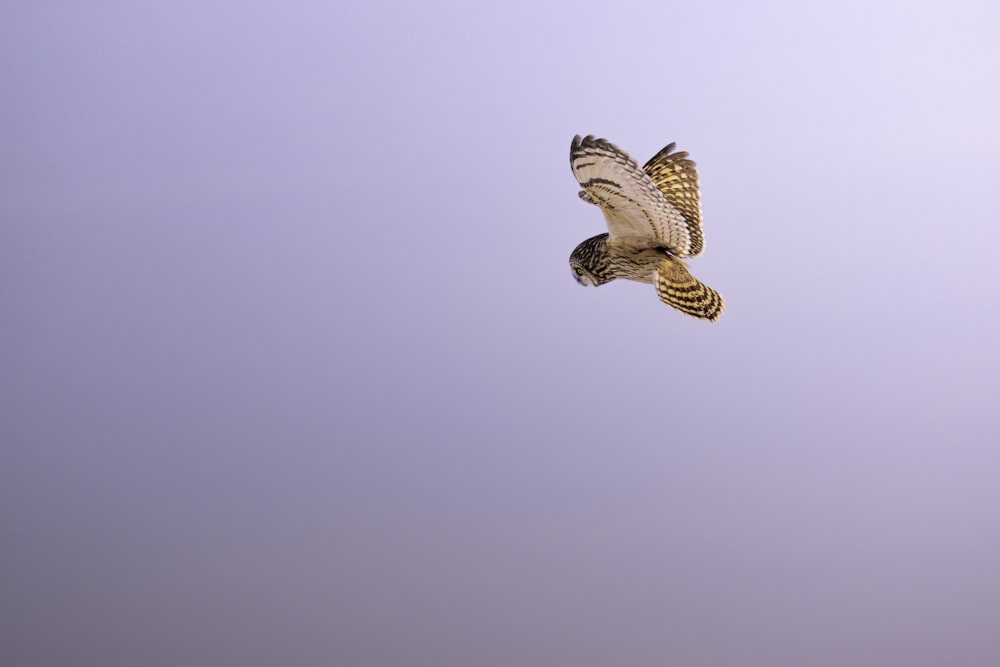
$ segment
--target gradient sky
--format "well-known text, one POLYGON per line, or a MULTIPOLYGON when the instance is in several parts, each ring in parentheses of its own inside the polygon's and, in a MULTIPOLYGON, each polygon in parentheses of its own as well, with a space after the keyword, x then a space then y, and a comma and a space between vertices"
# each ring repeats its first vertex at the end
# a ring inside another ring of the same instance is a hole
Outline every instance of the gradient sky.
POLYGON ((5 665, 297 665, 455 667, 662 665, 693 667, 993 667, 1000 663, 1000 225, 997 182, 1000 153, 1000 6, 995 2, 519 2, 131 2, 9 2, 0 12, 0 318, 0 662, 5 665), (625 283, 583 289, 571 278, 567 258, 576 243, 604 229, 600 212, 578 200, 567 153, 574 133, 604 135, 642 162, 672 140, 699 162, 707 249, 691 271, 726 297, 726 315, 715 325, 688 319, 658 303, 651 286, 625 283))

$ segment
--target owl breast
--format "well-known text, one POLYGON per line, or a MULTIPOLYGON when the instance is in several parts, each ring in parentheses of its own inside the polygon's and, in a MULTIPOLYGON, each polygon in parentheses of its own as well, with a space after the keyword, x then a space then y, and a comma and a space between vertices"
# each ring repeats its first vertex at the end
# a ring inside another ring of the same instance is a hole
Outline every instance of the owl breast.
POLYGON ((616 278, 631 280, 643 283, 652 284, 654 280, 654 275, 658 265, 669 253, 663 248, 640 248, 609 242, 606 247, 610 273, 616 278))

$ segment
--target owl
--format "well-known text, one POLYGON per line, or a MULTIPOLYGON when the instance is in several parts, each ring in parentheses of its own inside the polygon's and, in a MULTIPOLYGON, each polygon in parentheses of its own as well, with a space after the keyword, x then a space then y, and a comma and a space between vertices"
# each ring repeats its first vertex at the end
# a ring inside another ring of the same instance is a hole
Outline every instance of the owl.
POLYGON ((609 231, 586 240, 576 247, 569 258, 574 278, 581 284, 596 286, 621 278, 654 285, 659 299, 668 305, 695 318, 716 321, 722 313, 724 304, 721 295, 692 277, 681 258, 700 256, 703 249, 698 179, 695 165, 686 152, 674 152, 675 144, 671 143, 650 159, 642 169, 623 151, 604 139, 577 136, 572 140, 570 158, 573 174, 583 189, 578 193, 581 199, 601 208, 609 231))

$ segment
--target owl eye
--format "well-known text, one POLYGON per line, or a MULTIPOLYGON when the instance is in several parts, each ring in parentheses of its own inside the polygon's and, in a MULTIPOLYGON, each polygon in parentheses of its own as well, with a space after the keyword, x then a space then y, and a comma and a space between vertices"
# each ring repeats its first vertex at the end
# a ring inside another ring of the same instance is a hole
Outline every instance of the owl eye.
POLYGON ((577 275, 583 275, 584 271, 582 268, 576 268, 575 271, 577 275))

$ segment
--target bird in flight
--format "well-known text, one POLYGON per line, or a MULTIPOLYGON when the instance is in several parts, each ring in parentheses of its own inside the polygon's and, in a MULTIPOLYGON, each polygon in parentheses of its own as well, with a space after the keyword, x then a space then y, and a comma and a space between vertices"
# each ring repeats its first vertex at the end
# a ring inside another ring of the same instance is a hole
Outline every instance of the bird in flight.
POLYGON ((686 152, 674 152, 675 143, 668 144, 640 169, 629 155, 605 139, 576 135, 571 144, 570 160, 573 173, 582 188, 580 198, 601 208, 609 231, 587 239, 576 247, 569 258, 574 278, 581 284, 598 286, 618 278, 653 284, 660 301, 695 318, 716 321, 722 314, 724 303, 719 293, 693 278, 681 258, 696 257, 703 252, 699 187, 695 165, 686 152))

